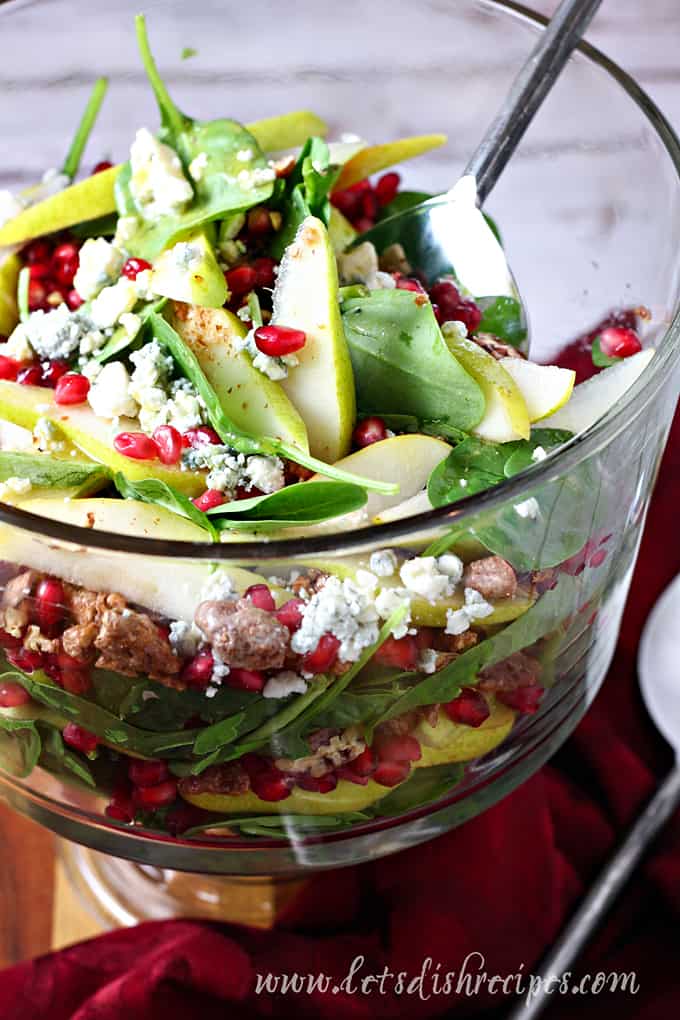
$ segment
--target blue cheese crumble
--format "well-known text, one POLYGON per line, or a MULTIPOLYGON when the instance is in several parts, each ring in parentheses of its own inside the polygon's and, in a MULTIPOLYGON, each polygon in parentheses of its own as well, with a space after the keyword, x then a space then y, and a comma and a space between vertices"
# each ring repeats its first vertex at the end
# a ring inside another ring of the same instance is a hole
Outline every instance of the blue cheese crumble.
POLYGON ((449 609, 447 612, 445 634, 459 635, 467 631, 473 621, 491 616, 495 608, 483 598, 480 592, 466 587, 464 591, 464 605, 458 610, 449 609))
POLYGON ((103 237, 86 239, 79 252, 79 265, 73 283, 74 288, 82 299, 86 301, 95 297, 106 287, 114 283, 119 277, 126 258, 123 252, 103 237))
POLYGON ((283 463, 278 457, 259 455, 247 456, 232 450, 228 446, 204 443, 185 451, 182 460, 183 466, 191 470, 204 470, 209 471, 206 482, 208 488, 231 494, 240 486, 247 491, 254 488, 268 494, 283 488, 285 481, 283 463))
POLYGON ((312 595, 302 611, 302 623, 291 639, 291 649, 300 655, 315 650, 321 637, 327 633, 333 634, 340 642, 338 653, 341 662, 354 662, 359 659, 364 649, 372 645, 377 641, 379 630, 379 617, 373 594, 375 588, 368 585, 364 587, 349 578, 342 580, 334 576, 329 576, 320 590, 312 595))
POLYGON ((131 175, 130 182, 130 191, 145 218, 151 220, 181 212, 194 197, 193 188, 184 175, 181 160, 171 147, 158 141, 147 128, 142 128, 137 133, 130 152, 131 175))

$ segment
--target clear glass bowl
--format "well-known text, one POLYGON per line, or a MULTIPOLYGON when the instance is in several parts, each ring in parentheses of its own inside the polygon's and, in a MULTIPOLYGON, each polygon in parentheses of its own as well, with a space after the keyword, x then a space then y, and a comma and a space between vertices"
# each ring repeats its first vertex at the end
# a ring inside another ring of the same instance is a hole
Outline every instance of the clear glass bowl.
MULTIPOLYGON (((467 559, 499 550, 512 562, 527 590, 540 591, 538 620, 509 651, 529 648, 542 659, 543 700, 535 715, 517 715, 501 741, 489 738, 484 753, 463 751, 458 781, 415 804, 394 804, 389 814, 309 836, 292 823, 285 839, 221 833, 173 837, 146 827, 117 824, 102 813, 108 798, 38 767, 27 779, 0 777, 0 792, 13 806, 72 841, 149 867, 234 876, 299 874, 379 857, 436 836, 484 810, 535 772, 571 733, 598 690, 612 655, 653 483, 677 396, 680 200, 678 141, 660 113, 630 77, 586 44, 571 61, 488 204, 500 224, 512 264, 532 314, 532 358, 547 362, 564 343, 596 323, 608 310, 645 304, 654 314, 648 338, 658 353, 640 379, 601 421, 560 453, 487 493, 417 517, 333 536, 220 546, 164 542, 67 526, 0 505, 2 559, 20 565, 29 545, 49 559, 90 564, 115 587, 133 573, 181 586, 183 574, 211 562, 277 575, 390 548, 416 554, 456 530, 456 548, 467 559), (543 508, 539 519, 519 516, 514 507, 533 497, 543 508), (548 567, 547 576, 528 578, 533 569, 548 567)), ((230 9, 228 25, 221 4, 184 5, 173 1, 149 6, 149 24, 160 62, 179 104, 204 118, 227 114, 245 120, 309 106, 329 121, 333 135, 348 130, 377 141, 432 130, 449 130, 451 143, 435 156, 403 168, 406 186, 440 191, 454 180, 539 30, 541 21, 513 4, 468 0, 414 17, 412 4, 396 2, 346 6, 341 17, 306 1, 297 7, 295 29, 282 37, 274 1, 230 9), (185 45, 200 52, 188 61, 179 59, 185 45)), ((108 69, 114 86, 89 150, 92 162, 109 155, 123 160, 133 130, 142 123, 155 124, 155 114, 137 64, 132 21, 135 3, 52 3, 8 3, 0 8, 8 87, 0 111, 5 141, 3 183, 26 185, 61 157, 65 126, 75 121, 93 77, 108 69)))

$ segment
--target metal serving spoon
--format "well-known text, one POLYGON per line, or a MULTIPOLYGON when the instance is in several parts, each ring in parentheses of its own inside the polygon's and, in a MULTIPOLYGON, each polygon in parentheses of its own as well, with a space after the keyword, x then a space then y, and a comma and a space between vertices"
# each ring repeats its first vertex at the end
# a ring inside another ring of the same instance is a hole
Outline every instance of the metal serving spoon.
POLYGON ((369 240, 380 254, 392 244, 400 243, 414 269, 429 282, 452 270, 461 284, 476 297, 509 296, 519 301, 526 329, 529 321, 516 283, 501 246, 480 210, 536 113, 600 6, 601 0, 563 0, 515 80, 503 105, 468 163, 463 175, 450 191, 388 218, 360 236, 355 245, 369 240))
POLYGON ((540 990, 531 1001, 523 1001, 511 1011, 507 1020, 535 1020, 549 1004, 551 997, 547 989, 553 978, 559 978, 569 970, 640 860, 643 853, 680 803, 680 657, 678 653, 678 634, 680 630, 680 574, 658 600, 645 626, 638 654, 638 670, 642 695, 649 713, 657 727, 672 747, 676 756, 674 766, 601 874, 560 936, 552 951, 544 958, 536 975, 542 978, 540 990))

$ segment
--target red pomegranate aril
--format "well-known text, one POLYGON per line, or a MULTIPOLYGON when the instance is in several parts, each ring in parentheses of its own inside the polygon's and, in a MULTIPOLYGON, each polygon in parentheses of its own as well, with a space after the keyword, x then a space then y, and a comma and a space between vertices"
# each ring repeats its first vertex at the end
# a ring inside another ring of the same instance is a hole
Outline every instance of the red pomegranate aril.
POLYGON ((275 614, 278 621, 284 625, 289 631, 294 632, 298 630, 302 623, 304 606, 306 604, 300 599, 293 598, 286 602, 275 614))
POLYGON ((166 815, 165 822, 168 832, 174 836, 178 836, 190 829, 210 817, 200 809, 188 803, 178 802, 166 815))
POLYGON ((377 181, 374 189, 379 205, 384 206, 390 203, 396 196, 401 180, 400 175, 395 172, 388 172, 380 177, 377 181))
POLYGON ((264 584, 257 584, 249 587, 244 593, 244 597, 250 600, 253 605, 260 609, 272 612, 275 610, 276 606, 274 598, 268 586, 264 584))
POLYGON ((26 263, 30 265, 36 263, 46 263, 51 259, 52 251, 51 245, 46 240, 35 240, 26 247, 23 253, 23 257, 26 263))
POLYGON ((333 206, 339 210, 346 218, 353 222, 357 216, 361 204, 361 200, 360 196, 350 190, 344 189, 333 193, 330 200, 333 206))
POLYGON ((314 674, 322 673, 331 668, 336 661, 340 644, 339 639, 330 633, 322 635, 315 649, 304 655, 301 665, 303 672, 314 674))
POLYGON ((349 763, 348 768, 357 775, 362 776, 370 776, 375 770, 377 766, 377 761, 372 748, 366 747, 363 752, 349 763))
POLYGON ((0 708, 12 708, 19 707, 28 703, 31 699, 30 694, 18 683, 0 681, 0 708))
POLYGON ((76 373, 68 373, 60 377, 56 383, 55 392, 55 402, 60 405, 78 405, 85 402, 90 389, 90 381, 86 376, 76 373))
POLYGON ((142 433, 128 432, 122 432, 115 437, 113 443, 115 450, 119 453, 129 458, 144 461, 157 459, 159 455, 159 450, 154 440, 142 433))
POLYGON ((78 293, 75 289, 71 289, 66 296, 66 301, 68 306, 71 311, 75 311, 85 303, 83 298, 78 293))
POLYGON ((82 728, 74 723, 68 722, 62 732, 64 742, 70 746, 86 755, 91 754, 95 751, 98 745, 99 741, 96 735, 82 728))
POLYGON ((28 290, 28 305, 30 311, 35 311, 45 307, 48 295, 48 291, 42 281, 36 280, 30 280, 28 290))
POLYGON ((262 691, 265 685, 265 677, 260 671, 232 668, 226 678, 227 684, 233 688, 247 691, 258 692, 262 691))
POLYGON ((537 685, 519 687, 514 690, 496 692, 496 699, 509 707, 518 711, 522 714, 531 715, 537 712, 544 694, 544 688, 537 685))
POLYGON ((20 637, 10 634, 3 629, 0 629, 0 647, 4 649, 16 649, 22 646, 22 638, 20 637))
POLYGON ((248 211, 247 220, 247 232, 251 235, 258 236, 264 236, 270 232, 272 228, 272 223, 269 211, 263 207, 257 207, 248 211))
POLYGON ((331 772, 319 777, 308 775, 299 776, 296 780, 296 785, 303 790, 323 794, 331 792, 337 787, 338 780, 336 775, 331 772))
POLYGON ((390 787, 394 787, 407 778, 410 772, 410 763, 403 761, 384 761, 378 765, 372 777, 373 781, 383 786, 390 787))
POLYGON ((43 667, 44 663, 44 656, 39 652, 30 651, 24 648, 19 648, 12 650, 6 650, 6 657, 11 664, 25 673, 29 674, 43 667))
POLYGON ((623 327, 609 326, 602 330, 599 335, 600 349, 605 356, 610 357, 626 358, 638 352, 643 348, 637 335, 633 330, 623 327))
POLYGON ((200 496, 193 499, 194 505, 204 513, 211 509, 215 508, 222 505, 227 502, 225 495, 222 491, 218 490, 208 489, 200 496))
POLYGON ((131 280, 135 280, 140 273, 152 269, 151 263, 144 259, 135 257, 131 257, 124 263, 122 270, 122 275, 131 280))
POLYGON ((459 292, 452 280, 444 279, 440 279, 430 288, 430 295, 431 301, 439 306, 440 313, 444 321, 450 321, 455 317, 454 313, 461 301, 461 297, 459 292))
POLYGON ((396 288, 398 289, 410 291, 420 294, 425 294, 427 293, 421 283, 417 279, 410 277, 396 277, 396 288))
POLYGON ((60 284, 69 288, 73 285, 73 281, 79 265, 79 255, 77 246, 69 241, 55 248, 52 258, 52 269, 55 280, 60 284))
POLYGON ((35 610, 37 623, 42 631, 48 633, 59 623, 64 619, 65 611, 65 592, 61 582, 53 578, 45 578, 39 582, 35 592, 35 610))
POLYGON ((110 161, 106 160, 102 160, 95 165, 91 173, 92 176, 110 169, 112 169, 113 165, 110 161))
POLYGON ((253 791, 260 799, 270 802, 285 800, 291 793, 290 784, 285 775, 273 767, 266 770, 256 773, 251 778, 251 784, 253 791))
POLYGON ((157 446, 159 459, 163 464, 170 465, 177 464, 181 458, 183 442, 183 438, 179 431, 172 426, 168 425, 163 425, 155 429, 152 437, 157 446))
POLYGON ((207 687, 210 683, 214 669, 214 661, 212 653, 208 651, 197 652, 196 656, 186 664, 181 674, 181 678, 192 687, 201 688, 207 687))
POLYGON ((588 562, 588 565, 593 568, 596 568, 602 565, 602 563, 606 560, 607 556, 607 551, 603 549, 598 549, 591 557, 588 562))
POLYGON ((364 216, 373 220, 377 217, 380 207, 378 199, 373 191, 367 191, 362 195, 361 202, 361 208, 364 216))
POLYGON ((349 186, 348 190, 352 193, 362 195, 373 190, 370 180, 367 178, 363 178, 363 179, 349 186))
POLYGON ((241 265, 227 271, 225 275, 227 286, 232 297, 240 297, 252 291, 256 285, 257 277, 256 271, 250 265, 241 265))
POLYGON ((479 727, 489 718, 490 708, 482 693, 474 688, 464 688, 457 697, 442 707, 453 722, 475 728, 479 727))
POLYGON ((17 377, 17 382, 22 385, 41 386, 43 383, 43 373, 39 364, 31 364, 20 370, 17 377))
POLYGON ((358 423, 354 430, 353 437, 354 444, 359 448, 363 448, 372 444, 388 438, 387 429, 384 421, 380 417, 373 416, 364 419, 358 423))
POLYGON ((379 762, 410 762, 419 760, 422 754, 420 744, 416 738, 407 734, 400 735, 376 735, 373 746, 373 750, 377 755, 379 762))
POLYGON ((246 754, 238 760, 246 772, 252 783, 254 777, 260 774, 271 770, 271 763, 261 756, 251 752, 246 754))
POLYGON ((372 229, 375 224, 372 219, 361 215, 353 224, 356 230, 361 234, 372 229))
POLYGON ((238 500, 250 498, 256 498, 254 497, 265 495, 261 490, 254 486, 247 487, 239 485, 235 490, 235 499, 238 500))
POLYGON ((105 809, 106 816, 112 819, 123 822, 128 823, 132 822, 134 817, 134 808, 131 792, 121 790, 114 793, 111 800, 105 809))
POLYGON ((353 772, 349 766, 341 766, 336 769, 335 773, 338 779, 347 781, 356 785, 367 786, 369 781, 369 776, 362 776, 355 772, 353 772))
POLYGON ((164 782, 151 786, 135 788, 132 795, 133 802, 139 806, 152 809, 167 806, 171 804, 176 800, 177 794, 177 781, 174 779, 169 779, 164 782))
POLYGON ((52 270, 50 264, 41 262, 39 263, 34 263, 29 265, 29 276, 31 280, 36 280, 40 281, 45 280, 50 276, 52 270))
POLYGON ((415 637, 408 635, 399 639, 390 636, 377 651, 374 656, 375 661, 386 666, 396 667, 406 671, 414 669, 418 663, 419 653, 419 647, 415 637))
POLYGON ((41 385, 51 388, 56 388, 58 381, 69 372, 69 367, 67 363, 59 360, 52 360, 41 363, 41 385))
POLYGON ((262 256, 254 260, 252 265, 256 278, 256 286, 260 288, 263 287, 273 287, 275 282, 275 277, 276 261, 270 257, 262 256))
POLYGON ((67 656, 59 654, 58 661, 63 663, 58 667, 55 679, 61 685, 63 689, 72 694, 79 695, 86 693, 92 688, 92 679, 90 671, 86 666, 67 656), (77 665, 71 666, 67 665, 61 660, 69 660, 77 665))
POLYGON ((0 380, 16 381, 20 370, 20 363, 9 357, 0 354, 0 380))
POLYGON ((256 345, 261 352, 272 357, 278 357, 291 354, 303 348, 306 342, 306 335, 304 331, 277 325, 259 326, 255 331, 254 336, 256 345))
POLYGON ((167 780, 169 776, 169 771, 166 762, 162 760, 136 760, 130 763, 128 770, 128 777, 135 787, 144 787, 155 786, 167 780))
POLYGON ((205 444, 216 445, 221 445, 222 441, 216 431, 208 426, 200 426, 187 430, 182 436, 182 444, 184 448, 194 448, 205 444))
POLYGON ((461 300, 454 312, 454 318, 459 321, 462 321, 465 325, 469 334, 473 334, 478 330, 482 317, 481 309, 472 300, 461 300))

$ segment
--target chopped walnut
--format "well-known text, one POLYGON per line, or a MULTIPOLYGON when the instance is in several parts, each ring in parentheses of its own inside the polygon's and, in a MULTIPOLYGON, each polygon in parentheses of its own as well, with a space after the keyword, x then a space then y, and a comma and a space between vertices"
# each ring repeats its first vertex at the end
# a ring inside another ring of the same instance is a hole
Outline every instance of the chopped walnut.
POLYGON ((9 634, 15 637, 20 637, 30 621, 32 605, 31 597, 38 583, 42 579, 43 575, 33 570, 28 570, 16 576, 6 583, 2 596, 2 602, 0 608, 0 626, 9 634))
MULTIPOLYGON (((275 760, 274 765, 282 771, 298 774, 305 773, 317 778, 357 758, 365 749, 366 745, 357 727, 352 726, 340 733, 333 734, 315 748, 313 754, 297 759, 280 758, 275 760)), ((311 747, 313 737, 309 739, 311 747)))
POLYGON ((501 341, 496 337, 491 334, 483 333, 478 333, 470 338, 479 346, 497 360, 506 357, 524 358, 524 355, 514 347, 501 341))
POLYGON ((310 597, 317 592, 324 586, 329 574, 316 568, 308 568, 305 572, 301 573, 291 582, 290 587, 296 597, 310 597))

